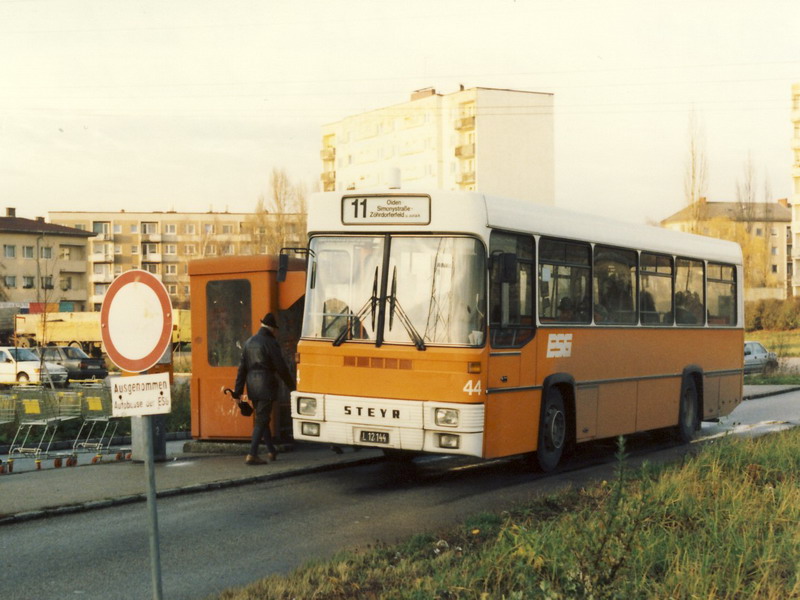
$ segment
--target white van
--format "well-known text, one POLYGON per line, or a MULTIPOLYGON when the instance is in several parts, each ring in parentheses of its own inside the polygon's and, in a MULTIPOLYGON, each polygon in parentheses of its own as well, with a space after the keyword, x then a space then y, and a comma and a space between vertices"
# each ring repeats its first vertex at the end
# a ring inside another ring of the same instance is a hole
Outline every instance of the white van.
POLYGON ((17 383, 37 383, 41 382, 48 383, 52 381, 53 385, 65 387, 68 383, 68 373, 66 369, 56 364, 47 362, 41 363, 39 358, 32 352, 26 348, 10 347, 0 347, 0 384, 10 385, 17 383))

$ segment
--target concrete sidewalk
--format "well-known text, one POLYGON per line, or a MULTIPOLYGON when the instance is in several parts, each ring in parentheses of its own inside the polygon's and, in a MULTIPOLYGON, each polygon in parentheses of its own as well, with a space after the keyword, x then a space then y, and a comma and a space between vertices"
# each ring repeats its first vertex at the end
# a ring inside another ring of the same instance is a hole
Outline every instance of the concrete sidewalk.
MULTIPOLYGON (((380 450, 366 449, 356 452, 348 448, 338 455, 325 445, 296 444, 289 450, 278 455, 277 460, 267 465, 251 466, 244 464, 246 444, 199 444, 195 442, 169 442, 167 446, 167 461, 155 463, 155 475, 158 498, 198 492, 340 468, 381 460, 383 456, 380 450)), ((117 461, 110 459, 94 464, 36 470, 28 470, 0 475, 0 525, 146 500, 147 483, 144 463, 129 460, 117 461)))

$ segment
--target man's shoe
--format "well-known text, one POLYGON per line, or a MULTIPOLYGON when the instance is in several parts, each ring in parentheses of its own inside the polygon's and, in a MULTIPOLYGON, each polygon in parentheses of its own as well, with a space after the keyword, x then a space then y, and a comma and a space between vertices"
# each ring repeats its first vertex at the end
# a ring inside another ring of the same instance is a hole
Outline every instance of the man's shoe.
POLYGON ((274 452, 269 452, 267 456, 269 460, 273 462, 277 460, 277 458, 278 452, 276 451, 274 452))
POLYGON ((248 465, 264 465, 268 463, 256 455, 247 455, 245 462, 248 465))

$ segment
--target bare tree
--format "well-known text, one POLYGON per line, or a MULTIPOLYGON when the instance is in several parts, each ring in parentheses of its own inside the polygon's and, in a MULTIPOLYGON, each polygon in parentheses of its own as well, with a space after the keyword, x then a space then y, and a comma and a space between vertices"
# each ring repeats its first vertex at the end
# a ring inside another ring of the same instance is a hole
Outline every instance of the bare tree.
POLYGON ((694 110, 689 116, 688 133, 688 154, 684 179, 684 189, 686 204, 690 209, 690 231, 696 234, 699 230, 699 223, 703 216, 703 200, 706 196, 708 184, 708 173, 704 131, 694 110))
POLYGON ((305 186, 298 183, 293 183, 284 169, 273 168, 270 177, 270 197, 267 201, 262 195, 258 199, 253 217, 249 225, 252 229, 252 238, 256 253, 278 254, 283 247, 300 243, 305 236, 307 205, 305 186))

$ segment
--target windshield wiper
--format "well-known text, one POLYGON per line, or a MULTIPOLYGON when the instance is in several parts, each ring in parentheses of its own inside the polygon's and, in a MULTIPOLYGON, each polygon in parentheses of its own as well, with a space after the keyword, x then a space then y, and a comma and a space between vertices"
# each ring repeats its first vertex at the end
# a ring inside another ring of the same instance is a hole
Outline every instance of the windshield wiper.
POLYGON ((347 316, 347 323, 338 336, 334 340, 332 346, 339 346, 346 340, 348 335, 352 330, 353 319, 358 324, 365 316, 369 310, 371 314, 371 326, 374 332, 375 326, 375 313, 378 302, 377 290, 378 282, 378 267, 376 267, 373 284, 372 295, 358 311, 355 315, 347 316))
POLYGON ((414 343, 418 350, 422 351, 427 350, 423 338, 418 332, 402 307, 396 297, 397 279, 397 267, 395 266, 393 270, 391 289, 391 293, 388 299, 389 303, 389 330, 391 331, 393 324, 394 316, 396 311, 399 320, 414 343))

